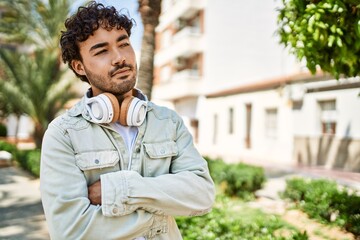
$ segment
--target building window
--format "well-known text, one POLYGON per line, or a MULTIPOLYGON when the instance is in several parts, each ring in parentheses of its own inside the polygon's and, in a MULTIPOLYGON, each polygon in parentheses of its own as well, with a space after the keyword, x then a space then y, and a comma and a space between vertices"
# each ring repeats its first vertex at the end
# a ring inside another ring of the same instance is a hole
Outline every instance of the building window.
POLYGON ((277 138, 277 112, 278 112, 276 108, 265 109, 265 136, 268 138, 277 138))
POLYGON ((246 120, 245 118, 246 126, 245 143, 245 147, 247 148, 251 148, 251 125, 252 119, 251 121, 252 115, 252 104, 247 104, 245 105, 246 109, 246 120))
POLYGON ((321 111, 320 115, 320 119, 322 131, 322 134, 328 134, 332 135, 336 133, 336 101, 334 100, 328 100, 326 101, 319 101, 320 111, 321 111))
POLYGON ((234 110, 233 108, 229 108, 229 127, 228 131, 229 129, 229 134, 233 134, 234 132, 234 110))
POLYGON ((197 143, 198 142, 199 130, 198 131, 199 125, 199 121, 196 119, 191 119, 190 122, 190 126, 192 127, 194 136, 192 137, 194 137, 194 141, 197 143))
POLYGON ((218 135, 217 137, 218 127, 218 116, 216 113, 214 116, 213 122, 214 120, 213 131, 213 144, 216 145, 217 143, 217 139, 218 135))

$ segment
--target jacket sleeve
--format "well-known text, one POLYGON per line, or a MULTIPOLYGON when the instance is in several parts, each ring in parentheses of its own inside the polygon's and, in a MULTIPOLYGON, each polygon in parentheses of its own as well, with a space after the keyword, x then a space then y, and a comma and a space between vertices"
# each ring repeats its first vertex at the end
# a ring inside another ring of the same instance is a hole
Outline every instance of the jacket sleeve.
POLYGON ((151 235, 151 231, 160 231, 161 226, 156 226, 164 222, 165 216, 156 215, 142 209, 138 209, 130 214, 115 218, 105 217, 102 213, 101 206, 92 205, 89 200, 86 179, 80 169, 75 164, 74 151, 65 130, 51 124, 46 132, 43 141, 41 161, 40 183, 40 187, 43 206, 51 238, 52 239, 103 239, 105 235, 107 239, 133 239, 137 237, 151 235))
POLYGON ((214 184, 210 176, 207 163, 201 156, 194 146, 191 135, 180 118, 176 115, 174 122, 176 125, 175 141, 178 149, 178 155, 172 158, 169 174, 162 175, 155 177, 142 177, 137 171, 120 171, 105 174, 101 176, 102 192, 102 211, 105 216, 120 216, 128 214, 137 209, 144 209, 154 213, 175 216, 179 215, 186 216, 202 215, 210 211, 214 202, 215 194, 215 189, 214 184), (113 206, 120 206, 120 210, 115 215, 112 211, 113 206))

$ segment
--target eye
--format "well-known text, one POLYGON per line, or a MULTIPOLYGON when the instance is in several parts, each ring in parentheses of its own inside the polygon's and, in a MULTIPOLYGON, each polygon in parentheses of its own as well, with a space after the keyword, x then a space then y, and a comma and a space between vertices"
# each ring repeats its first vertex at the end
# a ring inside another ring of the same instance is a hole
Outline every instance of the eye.
POLYGON ((94 56, 96 56, 104 53, 108 50, 104 49, 102 50, 101 50, 95 53, 94 56))
POLYGON ((118 46, 122 48, 125 47, 126 47, 130 45, 128 42, 123 42, 125 43, 122 43, 118 46))

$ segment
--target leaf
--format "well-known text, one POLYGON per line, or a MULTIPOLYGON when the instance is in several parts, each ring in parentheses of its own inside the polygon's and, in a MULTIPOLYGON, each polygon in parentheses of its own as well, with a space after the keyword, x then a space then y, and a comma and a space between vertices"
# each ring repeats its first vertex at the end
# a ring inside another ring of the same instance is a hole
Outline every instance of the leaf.
POLYGON ((334 35, 330 35, 328 39, 328 47, 332 47, 333 44, 335 40, 335 36, 334 35))
POLYGON ((336 40, 337 45, 340 47, 342 47, 343 46, 342 41, 340 37, 337 37, 336 40))
POLYGON ((360 9, 359 0, 332 0, 316 1, 290 0, 285 0, 280 8, 283 14, 279 18, 278 31, 282 44, 289 47, 289 51, 299 58, 303 58, 307 62, 307 66, 311 72, 316 72, 316 66, 320 67, 323 71, 328 72, 336 77, 342 76, 355 76, 360 74, 360 9), (288 21, 291 21, 291 31, 280 31, 288 26, 288 21), (283 16, 286 16, 286 21, 283 16))

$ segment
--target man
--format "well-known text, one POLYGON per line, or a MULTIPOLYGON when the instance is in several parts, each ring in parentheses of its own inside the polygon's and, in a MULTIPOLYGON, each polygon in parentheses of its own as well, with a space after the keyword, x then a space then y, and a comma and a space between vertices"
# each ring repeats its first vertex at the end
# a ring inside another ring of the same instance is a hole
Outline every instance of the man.
POLYGON ((181 215, 192 216, 205 214, 210 210, 214 200, 214 185, 211 179, 206 162, 194 147, 191 136, 180 118, 175 112, 147 101, 145 96, 135 88, 137 70, 134 52, 129 40, 133 23, 127 16, 120 14, 112 7, 107 7, 92 1, 85 7, 80 7, 77 13, 65 21, 66 30, 62 34, 60 41, 63 59, 80 79, 89 83, 91 87, 80 102, 67 112, 57 118, 49 125, 43 140, 40 180, 42 199, 51 239, 167 239, 174 240, 182 238, 173 216, 181 215))

